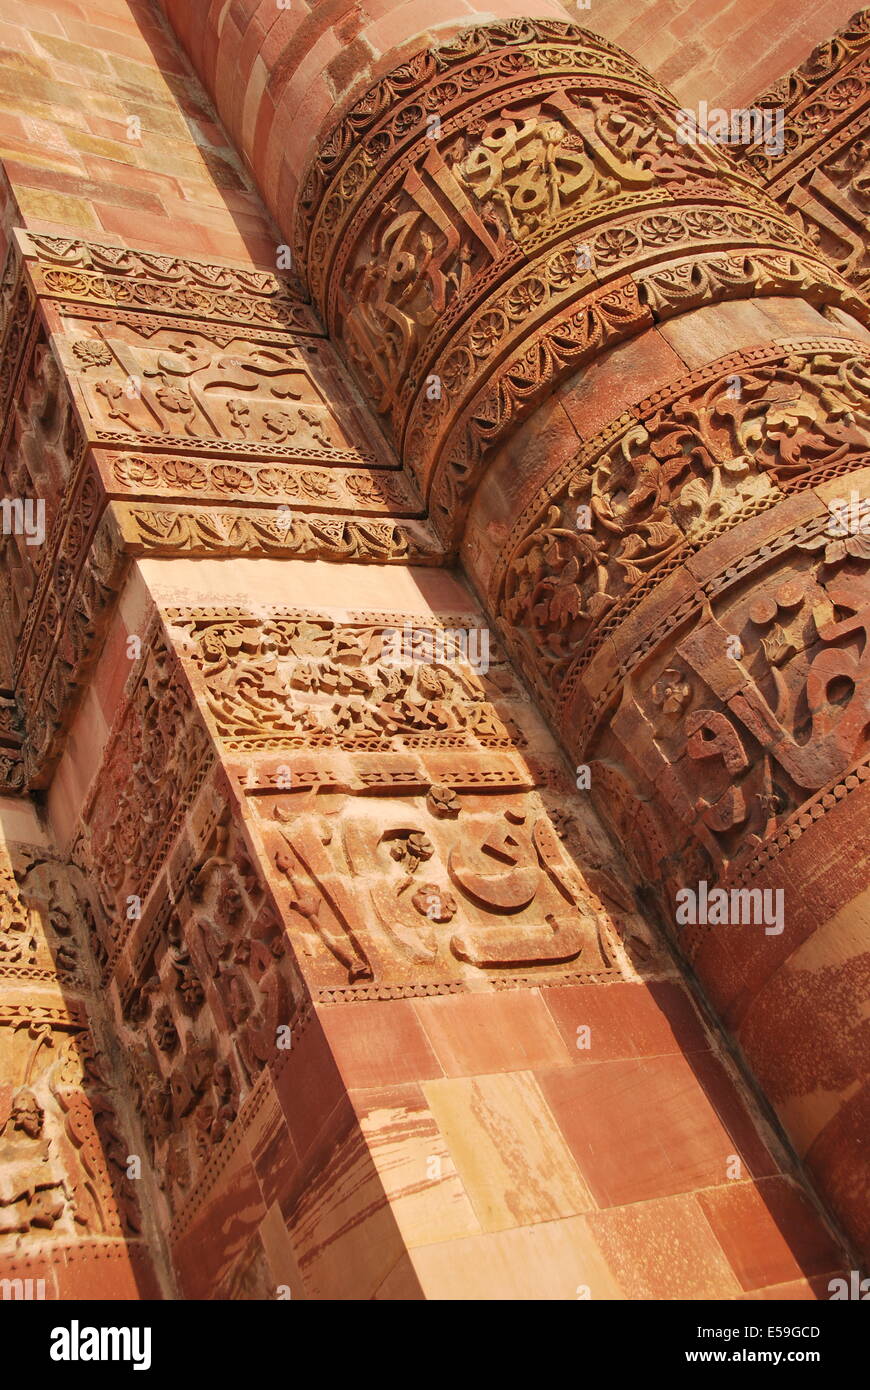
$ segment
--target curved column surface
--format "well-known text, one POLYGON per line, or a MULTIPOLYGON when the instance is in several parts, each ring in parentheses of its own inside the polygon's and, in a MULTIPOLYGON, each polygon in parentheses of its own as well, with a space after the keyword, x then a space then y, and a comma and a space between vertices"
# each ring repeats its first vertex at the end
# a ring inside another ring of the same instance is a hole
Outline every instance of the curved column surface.
POLYGON ((476 22, 533 18, 568 21, 568 11, 556 0, 489 0, 481 7, 468 0, 294 0, 282 9, 276 0, 161 0, 163 9, 209 91, 237 148, 243 153, 278 224, 288 234, 301 177, 330 126, 381 72, 392 70, 406 57, 414 59, 427 42, 434 45, 476 22))
POLYGON ((620 346, 567 383, 497 451, 471 507, 463 550, 467 569, 601 815, 629 856, 640 895, 670 934, 743 1054, 814 1179, 858 1245, 868 1250, 868 995, 870 932, 866 828, 870 798, 870 542, 860 501, 870 490, 870 342, 865 334, 832 335, 831 324, 810 306, 774 299, 701 310, 620 346))
POLYGON ((466 31, 381 79, 329 134, 306 175, 296 212, 294 248, 320 311, 430 505, 432 518, 448 545, 459 540, 468 503, 493 449, 579 368, 615 345, 696 308, 724 301, 776 296, 863 314, 862 303, 782 210, 712 145, 683 142, 677 103, 631 59, 583 30, 557 22, 517 22, 466 31))
MULTIPOLYGON (((323 317, 421 489, 444 542, 456 549, 596 804, 633 860, 639 894, 677 941, 845 1228, 869 1251, 866 1150, 868 1025, 864 1016, 870 931, 860 827, 866 812, 870 666, 870 543, 860 499, 870 472, 870 382, 867 307, 781 209, 720 148, 686 139, 675 100, 630 58, 596 36, 547 17, 494 23, 407 50, 412 26, 396 35, 395 64, 360 93, 355 75, 345 86, 352 102, 314 152, 295 193, 300 164, 340 98, 315 47, 303 59, 264 54, 264 80, 284 92, 270 134, 258 134, 254 86, 229 119, 274 207, 323 317)), ((226 27, 246 6, 223 7, 196 60, 213 88, 230 58, 226 27)), ((255 39, 241 26, 239 54, 255 39)))

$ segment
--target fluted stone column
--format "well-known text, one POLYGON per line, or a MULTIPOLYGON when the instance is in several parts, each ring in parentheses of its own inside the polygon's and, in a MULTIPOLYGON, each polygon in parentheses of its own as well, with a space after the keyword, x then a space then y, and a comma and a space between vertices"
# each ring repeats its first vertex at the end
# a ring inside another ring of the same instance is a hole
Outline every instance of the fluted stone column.
POLYGON ((676 102, 625 53, 557 19, 506 19, 435 42, 397 32, 394 60, 362 35, 361 68, 340 81, 313 48, 303 56, 257 32, 262 12, 254 5, 203 36, 199 60, 207 78, 225 72, 235 29, 247 86, 215 80, 216 94, 266 192, 321 316, 422 493, 442 540, 457 553, 599 810, 633 861, 638 895, 677 942, 835 1213, 867 1251, 867 1023, 862 1014, 870 933, 861 833, 868 795, 868 537, 859 498, 870 474, 869 340, 863 302, 781 209, 717 147, 680 143, 676 102), (719 886, 730 893, 721 916, 710 895, 719 886), (293 108, 293 128, 282 131, 276 112, 293 108))

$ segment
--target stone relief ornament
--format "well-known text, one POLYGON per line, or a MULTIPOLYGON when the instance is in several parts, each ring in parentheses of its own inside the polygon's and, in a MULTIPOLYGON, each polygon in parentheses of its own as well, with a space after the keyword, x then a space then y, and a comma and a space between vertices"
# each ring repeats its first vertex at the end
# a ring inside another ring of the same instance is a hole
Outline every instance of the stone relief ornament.
POLYGON ((614 777, 647 802, 646 817, 656 823, 657 866, 647 866, 651 881, 660 884, 663 902, 694 863, 709 879, 739 875, 818 790, 830 790, 849 778, 868 753, 868 627, 867 556, 836 550, 826 560, 824 533, 795 541, 759 574, 750 572, 693 624, 684 625, 628 675, 596 740, 597 767, 607 770, 604 780, 593 771, 593 797, 605 820, 616 825, 606 789, 614 777))
POLYGON ((867 172, 868 140, 868 107, 870 103, 870 20, 866 9, 858 12, 833 38, 818 45, 804 62, 759 97, 754 105, 762 109, 780 109, 784 114, 784 150, 776 156, 759 143, 745 145, 742 160, 759 175, 771 196, 788 212, 800 229, 854 287, 865 295, 870 285, 870 265, 866 243, 867 214, 870 207, 870 183, 867 172))
POLYGON ((73 1243, 86 1236, 137 1237, 142 1229, 139 1199, 126 1171, 130 1141, 122 1136, 116 1108, 115 1079, 98 1055, 88 1016, 93 1004, 87 955, 89 926, 84 896, 64 863, 24 846, 0 844, 0 1252, 4 1261, 31 1253, 45 1242, 73 1243))
MULTIPOLYGON (((31 849, 0 867, 0 1247, 28 1250, 43 1242, 138 1240, 149 1217, 126 1168, 138 1151, 170 1241, 209 1196, 281 1073, 283 1036, 299 1037, 320 1005, 633 979, 662 962, 646 923, 688 876, 740 882, 860 784, 868 758, 868 537, 822 513, 831 485, 870 460, 870 375, 853 317, 866 322, 866 141, 860 130, 867 26, 856 21, 791 80, 786 163, 774 171, 750 148, 742 162, 678 139, 676 102, 626 55, 571 24, 521 20, 469 29, 382 76, 322 141, 302 187, 296 243, 317 309, 294 277, 21 231, 0 285, 4 483, 46 501, 45 547, 5 534, 0 545, 0 787, 46 787, 134 558, 262 556, 452 566, 474 490, 498 446, 588 362, 675 316, 730 300, 793 297, 829 313, 830 339, 774 339, 676 379, 607 424, 492 531, 494 562, 484 577, 496 642, 478 613, 171 607, 152 614, 78 814, 69 865, 31 849), (510 665, 520 666, 576 764, 570 773, 510 665), (96 971, 111 1011, 111 1045, 101 1045, 96 971), (820 113, 837 129, 822 158, 815 135, 820 113)), ((250 1243, 221 1284, 238 1298, 269 1293, 269 1259, 250 1243)))
POLYGON ((270 821, 263 828, 264 839, 287 886, 281 900, 291 917, 291 935, 300 937, 301 949, 321 960, 317 976, 321 983, 370 981, 387 985, 413 980, 416 985, 441 984, 450 979, 469 981, 478 972, 515 972, 519 968, 569 966, 579 971, 605 975, 616 965, 605 918, 566 855, 538 798, 528 795, 460 796, 458 813, 448 820, 434 815, 423 797, 375 800, 322 795, 314 814, 298 815, 290 794, 271 804, 270 821))
POLYGON ((195 667, 204 682, 206 706, 219 736, 231 750, 283 747, 390 749, 420 747, 509 747, 519 735, 492 705, 493 683, 466 661, 438 657, 432 640, 432 660, 417 660, 410 652, 400 660, 393 659, 394 637, 401 630, 382 621, 342 626, 329 618, 299 613, 254 621, 240 609, 237 619, 207 618, 183 622, 195 667))
POLYGON ((389 447, 290 277, 19 231, 13 239, 3 276, 3 348, 7 371, 1 467, 9 496, 41 508, 39 545, 21 527, 4 527, 0 547, 0 609, 6 650, 1 654, 20 718, 20 742, 0 755, 3 786, 10 791, 47 786, 133 554, 246 554, 438 564, 444 551, 426 522, 423 502, 389 447))
POLYGON ((750 511, 755 514, 780 502, 788 485, 827 466, 857 464, 870 455, 870 379, 866 354, 841 347, 832 351, 791 351, 775 363, 753 366, 741 373, 739 399, 728 390, 733 371, 696 381, 690 378, 664 402, 649 409, 642 405, 601 451, 593 440, 570 471, 557 474, 537 503, 542 513, 512 551, 506 550, 499 570, 505 628, 546 673, 547 686, 553 692, 604 619, 648 592, 650 578, 668 573, 668 565, 750 511))
MULTIPOLYGON (((292 956, 307 979, 330 997, 380 997, 383 990, 467 988, 480 973, 506 988, 541 970, 571 979, 618 978, 623 969, 619 936, 634 934, 634 909, 623 904, 617 920, 571 859, 572 852, 521 762, 528 712, 496 647, 467 640, 471 614, 426 622, 397 615, 352 615, 348 621, 308 611, 170 610, 167 619, 197 702, 231 766, 244 768, 239 794, 250 796, 256 854, 242 844, 225 815, 189 869, 180 870, 179 850, 162 849, 164 864, 143 910, 146 923, 170 890, 162 881, 169 872, 178 924, 169 926, 163 966, 149 965, 157 939, 148 925, 132 935, 143 941, 127 1018, 149 1023, 149 1066, 173 1059, 219 997, 232 1029, 244 1088, 274 1051, 274 1028, 290 1004, 281 961, 292 956), (175 1003, 156 1009, 169 981, 175 1003), (260 883, 265 884, 276 907, 267 912, 260 883)), ((81 846, 88 863, 103 840, 93 830, 81 846)), ((112 957, 120 967, 123 936, 115 938, 112 957)), ((121 886, 126 894, 138 887, 133 875, 121 886)))
POLYGON ((434 48, 397 82, 384 77, 332 132, 310 167, 298 212, 297 249, 332 336, 341 343, 402 457, 428 500, 440 535, 454 537, 484 453, 588 357, 671 314, 720 299, 765 294, 799 294, 865 314, 867 309, 751 174, 710 145, 689 145, 679 139, 676 105, 628 59, 594 36, 566 24, 489 25, 434 48))

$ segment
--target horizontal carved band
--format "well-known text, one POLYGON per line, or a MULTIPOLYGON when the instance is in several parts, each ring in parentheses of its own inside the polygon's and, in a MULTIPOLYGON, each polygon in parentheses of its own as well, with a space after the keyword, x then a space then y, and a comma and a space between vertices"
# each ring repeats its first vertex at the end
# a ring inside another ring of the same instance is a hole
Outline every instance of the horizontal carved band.
POLYGON ((637 405, 580 448, 575 458, 557 470, 519 515, 493 569, 490 596, 515 647, 525 651, 524 667, 533 664, 549 704, 557 706, 570 672, 587 665, 608 635, 680 564, 730 528, 777 505, 798 479, 834 465, 844 474, 864 463, 870 453, 870 351, 852 340, 832 339, 771 346, 728 356, 684 378, 637 405))

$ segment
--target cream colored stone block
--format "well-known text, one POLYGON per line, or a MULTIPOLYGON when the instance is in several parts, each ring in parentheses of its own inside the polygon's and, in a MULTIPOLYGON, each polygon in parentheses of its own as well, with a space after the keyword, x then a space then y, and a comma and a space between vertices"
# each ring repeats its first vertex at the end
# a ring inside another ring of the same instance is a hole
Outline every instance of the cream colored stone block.
POLYGON ((433 1119, 425 1110, 414 1110, 398 1105, 385 1105, 369 1112, 360 1122, 398 1227, 408 1247, 480 1233, 481 1228, 444 1140, 433 1119))
POLYGON ((422 1087, 482 1226, 489 1231, 552 1220, 590 1210, 595 1205, 552 1114, 531 1072, 517 1072, 509 1074, 425 1082, 422 1087))
MULTIPOLYGON (((576 1217, 413 1250, 411 1259, 426 1300, 460 1300, 581 1301, 622 1300, 625 1296, 608 1267, 583 1217, 576 1217)), ((584 1310, 578 1309, 578 1319, 584 1310)))

